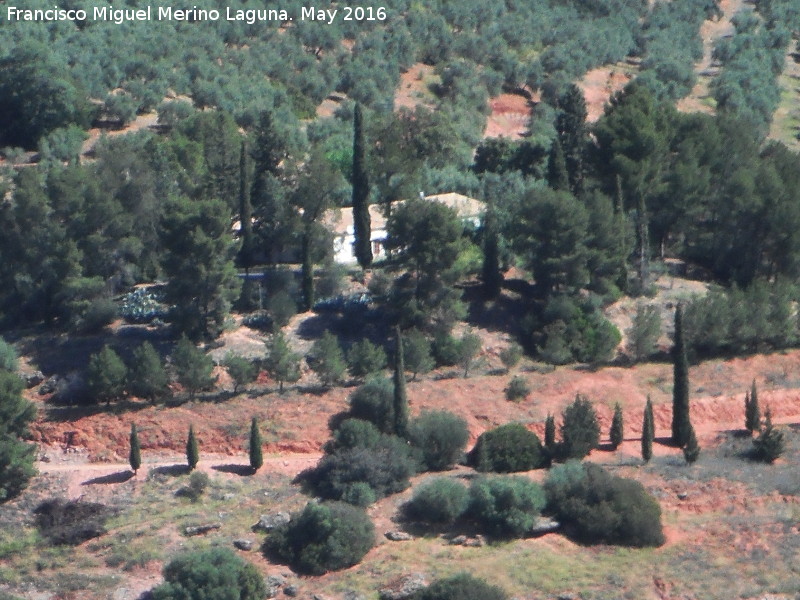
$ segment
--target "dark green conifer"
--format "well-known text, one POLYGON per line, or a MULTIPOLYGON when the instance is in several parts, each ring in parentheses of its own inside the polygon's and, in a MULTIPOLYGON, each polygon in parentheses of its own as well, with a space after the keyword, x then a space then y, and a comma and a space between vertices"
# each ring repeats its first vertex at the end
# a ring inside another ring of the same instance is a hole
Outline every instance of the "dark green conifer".
POLYGON ((548 161, 548 166, 547 179, 551 188, 558 191, 569 191, 569 178, 562 146, 557 136, 552 143, 548 161))
POLYGON ((652 458, 652 450, 655 430, 653 410, 650 398, 648 396, 643 418, 641 445, 642 458, 646 463, 652 458))
POLYGON ((498 235, 495 212, 493 206, 490 204, 484 220, 484 236, 483 247, 484 255, 482 269, 482 276, 485 294, 488 299, 496 298, 500 292, 503 280, 503 275, 500 269, 499 251, 498 242, 498 235))
POLYGON ((199 461, 199 453, 198 442, 194 432, 193 425, 190 425, 186 447, 187 464, 190 471, 195 469, 199 461))
POLYGON ((353 158, 352 169, 352 202, 354 235, 355 239, 354 252, 359 264, 363 268, 369 267, 373 258, 370 239, 371 235, 371 226, 369 212, 369 200, 370 188, 367 170, 366 151, 363 129, 363 118, 361 105, 357 103, 355 107, 354 116, 353 158))
POLYGON ((690 419, 689 390, 689 373, 687 356, 683 333, 682 306, 678 305, 675 315, 674 345, 672 350, 673 358, 673 371, 674 375, 673 386, 673 410, 671 431, 673 444, 679 447, 685 446, 689 439, 689 434, 691 426, 690 419))
POLYGON ((135 475, 141 466, 141 452, 137 429, 135 423, 131 423, 130 442, 129 463, 131 468, 134 472, 135 475))
POLYGON ((544 442, 544 446, 550 453, 555 449, 556 441, 555 437, 556 435, 556 428, 554 416, 548 413, 545 423, 544 442))
POLYGON ((251 422, 249 446, 249 459, 251 468, 254 472, 259 470, 263 465, 262 440, 256 417, 253 417, 251 422))
POLYGON ((754 379, 752 383, 751 391, 746 393, 745 400, 745 425, 748 432, 753 433, 759 431, 761 419, 757 388, 755 381, 754 379))
POLYGON ((394 397, 395 433, 399 436, 404 437, 407 433, 408 429, 409 413, 406 386, 402 336, 399 327, 396 327, 396 342, 394 372, 394 397))
POLYGON ((610 430, 610 440, 612 448, 616 450, 622 442, 624 438, 624 426, 623 413, 620 405, 616 402, 610 430))

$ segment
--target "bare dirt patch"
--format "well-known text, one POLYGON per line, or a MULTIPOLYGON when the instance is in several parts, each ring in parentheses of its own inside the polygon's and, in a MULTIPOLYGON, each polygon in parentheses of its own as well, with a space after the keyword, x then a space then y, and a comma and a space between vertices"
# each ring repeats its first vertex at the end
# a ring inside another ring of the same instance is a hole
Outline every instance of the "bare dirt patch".
POLYGON ((423 106, 430 109, 434 106, 434 97, 430 87, 439 81, 433 66, 420 63, 416 63, 401 75, 399 84, 395 94, 394 107, 396 111, 402 108, 413 110, 418 106, 423 106))
POLYGON ((486 128, 484 132, 484 138, 497 137, 504 137, 514 139, 519 139, 523 137, 528 129, 534 100, 520 94, 505 93, 489 99, 490 114, 487 119, 486 128))
POLYGON ((607 65, 593 69, 586 73, 581 80, 577 82, 578 87, 583 91, 587 107, 587 122, 596 122, 603 113, 606 104, 613 94, 623 89, 635 75, 635 69, 630 65, 623 63, 618 63, 614 65, 607 65))

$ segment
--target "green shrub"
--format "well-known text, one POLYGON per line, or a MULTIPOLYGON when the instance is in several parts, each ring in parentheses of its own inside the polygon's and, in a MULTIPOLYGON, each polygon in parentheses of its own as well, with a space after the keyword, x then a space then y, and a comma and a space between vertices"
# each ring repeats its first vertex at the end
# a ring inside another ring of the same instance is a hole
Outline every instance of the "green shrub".
POLYGON ((309 502, 302 512, 293 516, 290 522, 276 528, 270 535, 267 541, 267 548, 300 572, 312 575, 320 575, 330 571, 343 569, 357 564, 374 544, 374 526, 363 510, 344 503, 331 502, 318 504, 309 502))
POLYGON ((38 505, 34 512, 36 526, 42 536, 52 544, 61 545, 77 545, 89 539, 101 536, 106 533, 105 522, 114 513, 111 509, 103 504, 73 500, 51 499, 38 505))
POLYGON ((171 357, 178 381, 189 393, 192 399, 198 391, 210 388, 216 382, 216 377, 211 377, 214 365, 213 360, 191 342, 186 336, 182 336, 175 346, 171 357))
POLYGON ((4 370, 14 372, 17 370, 18 362, 17 354, 13 346, 0 337, 0 370, 4 370))
POLYGON ((637 547, 658 546, 664 543, 660 508, 657 502, 639 482, 614 476, 595 464, 570 461, 552 468, 545 483, 548 510, 565 526, 570 535, 581 542, 618 544, 637 547))
POLYGON ((566 407, 562 415, 562 423, 560 429, 562 439, 559 450, 560 457, 568 459, 573 458, 580 459, 588 455, 591 450, 598 447, 600 435, 600 429, 595 410, 587 398, 578 395, 573 403, 566 407))
POLYGON ((504 366, 508 370, 510 370, 516 366, 522 358, 523 350, 521 346, 516 343, 512 343, 512 344, 500 351, 500 358, 504 366))
POLYGON ((267 310, 272 319, 273 327, 278 330, 286 326, 294 315, 297 314, 297 305, 290 294, 286 291, 280 290, 269 297, 267 304, 267 310))
POLYGON ((393 433, 395 428, 394 401, 394 386, 391 380, 384 378, 374 378, 369 380, 357 389, 350 397, 350 416, 354 418, 368 421, 372 423, 381 431, 385 433, 393 433))
POLYGON ((119 314, 117 306, 111 299, 105 298, 100 298, 92 301, 77 323, 77 329, 80 333, 87 334, 97 333, 101 331, 115 320, 119 314))
POLYGON ((368 339, 364 338, 353 345, 347 355, 348 370, 353 377, 364 377, 378 372, 383 370, 387 363, 387 359, 385 351, 381 347, 371 343, 368 339))
POLYGON ((154 400, 168 391, 169 378, 161 358, 150 342, 144 342, 134 350, 132 359, 128 373, 128 388, 131 393, 139 397, 154 400))
POLYGON ((403 347, 404 345, 404 363, 406 370, 413 374, 412 380, 416 378, 417 374, 424 374, 429 372, 434 368, 435 363, 431 348, 431 344, 425 335, 419 329, 413 328, 404 334, 403 347))
POLYGON ((405 516, 409 519, 447 525, 451 524, 463 514, 468 507, 468 493, 466 487, 458 481, 448 478, 436 478, 425 483, 415 490, 413 497, 404 507, 405 516))
POLYGON ((506 399, 510 401, 516 401, 524 399, 530 394, 530 388, 525 378, 521 376, 513 376, 504 391, 506 399))
POLYGON ((413 596, 413 600, 506 600, 507 595, 501 588, 489 584, 483 580, 472 576, 466 573, 462 573, 454 576, 436 581, 413 596))
POLYGON ((765 424, 758 437, 753 440, 753 450, 752 455, 754 459, 764 462, 772 463, 783 454, 785 447, 783 432, 773 427, 771 413, 769 406, 765 413, 765 424))
POLYGON ((373 423, 360 419, 351 418, 342 421, 333 433, 332 439, 327 442, 325 446, 325 451, 330 454, 338 450, 352 449, 357 447, 370 448, 377 446, 381 438, 381 433, 373 423))
POLYGON ((300 478, 318 495, 326 499, 342 500, 350 493, 351 485, 360 482, 368 484, 377 498, 402 491, 410 485, 409 478, 416 473, 417 464, 411 453, 411 449, 405 441, 394 436, 383 435, 375 446, 369 448, 357 447, 346 449, 339 449, 323 457, 317 466, 301 474, 300 478))
POLYGON ((530 531, 547 501, 542 487, 523 476, 504 476, 477 479, 471 486, 469 492, 469 514, 488 534, 501 537, 522 537, 530 531))
POLYGON ((343 354, 336 336, 326 330, 322 336, 314 342, 311 353, 312 359, 309 363, 312 369, 317 375, 324 386, 329 386, 339 381, 343 375, 346 369, 346 365, 343 354))
POLYGON ((460 344, 458 340, 448 333, 443 333, 436 336, 433 341, 432 348, 434 358, 438 366, 454 366, 459 362, 460 352, 460 344))
POLYGON ((205 492, 210 482, 209 476, 204 472, 195 470, 190 474, 188 484, 186 488, 186 496, 188 497, 194 502, 199 500, 205 492))
POLYGON ((254 363, 241 356, 230 353, 225 358, 224 365, 234 383, 234 393, 236 393, 239 387, 254 382, 258 374, 258 368, 254 363))
POLYGON ((432 411, 423 413, 411 422, 409 430, 409 436, 411 443, 421 451, 423 463, 428 470, 435 471, 441 471, 451 468, 460 458, 469 439, 467 424, 465 420, 447 411, 432 411))
POLYGON ((261 600, 266 597, 267 592, 263 577, 255 566, 237 556, 228 549, 215 548, 185 554, 174 559, 164 567, 165 582, 152 590, 151 596, 153 600, 202 600, 212 598, 238 600, 261 600))
POLYGON ((469 463, 479 471, 510 472, 525 471, 542 467, 546 465, 546 459, 538 436, 520 424, 513 423, 504 425, 483 433, 478 439, 469 456, 469 463))
POLYGON ((377 500, 377 496, 371 486, 365 482, 351 482, 344 486, 341 496, 341 500, 346 503, 363 508, 365 508, 372 504, 377 500))

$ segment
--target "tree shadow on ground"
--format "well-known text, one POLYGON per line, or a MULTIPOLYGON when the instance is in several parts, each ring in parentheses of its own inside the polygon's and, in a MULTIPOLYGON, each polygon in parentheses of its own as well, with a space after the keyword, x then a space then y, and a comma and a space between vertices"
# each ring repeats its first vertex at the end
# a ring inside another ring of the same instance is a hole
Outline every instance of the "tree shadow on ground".
POLYGON ((245 476, 253 476, 256 472, 250 465, 238 464, 225 464, 223 465, 215 465, 211 467, 214 470, 223 473, 232 474, 244 477, 245 476))
POLYGON ((155 474, 169 476, 178 476, 183 475, 189 473, 189 469, 188 465, 182 464, 176 464, 172 465, 165 465, 152 468, 150 472, 155 474))
POLYGON ((124 483, 134 477, 134 473, 132 470, 125 470, 93 478, 85 481, 80 484, 84 486, 99 484, 103 485, 124 483))

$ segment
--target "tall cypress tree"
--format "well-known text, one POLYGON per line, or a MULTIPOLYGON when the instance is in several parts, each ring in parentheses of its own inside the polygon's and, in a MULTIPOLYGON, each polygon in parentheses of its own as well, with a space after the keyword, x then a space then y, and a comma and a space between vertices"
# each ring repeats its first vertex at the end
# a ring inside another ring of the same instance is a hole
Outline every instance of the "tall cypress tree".
POLYGON ((141 466, 141 452, 137 429, 135 423, 131 424, 130 440, 129 463, 132 470, 137 474, 138 470, 141 466))
POLYGON ((674 343, 672 351, 673 357, 673 371, 674 375, 673 386, 673 410, 671 431, 673 444, 680 447, 685 446, 689 440, 690 428, 689 381, 688 362, 683 333, 682 305, 678 305, 675 315, 675 322, 674 343))
POLYGON ((584 172, 584 157, 589 138, 586 124, 587 116, 587 109, 584 94, 576 84, 570 84, 559 99, 559 107, 561 111, 556 120, 556 127, 568 175, 568 184, 570 191, 577 194, 583 190, 584 172))
POLYGON ((402 336, 399 327, 396 327, 396 338, 395 359, 393 381, 394 379, 394 403, 395 425, 395 433, 399 436, 404 437, 407 433, 408 428, 409 412, 407 397, 403 350, 402 336))
POLYGON ((371 226, 369 212, 369 198, 370 190, 366 160, 366 152, 363 129, 363 118, 361 106, 358 102, 355 107, 354 118, 352 177, 352 202, 354 233, 355 239, 354 252, 360 266, 365 269, 370 266, 373 259, 370 239, 371 235, 371 226))
POLYGON ((249 459, 251 468, 255 472, 259 470, 263 465, 262 440, 256 417, 253 417, 251 421, 249 448, 249 459))
POLYGON ((190 425, 186 447, 187 464, 190 471, 195 469, 199 461, 199 449, 197 440, 194 432, 193 425, 190 425))
POLYGON ((624 438, 624 426, 623 413, 620 405, 616 402, 610 430, 610 440, 612 448, 616 450, 622 442, 624 438))
POLYGON ((641 450, 643 461, 648 462, 652 457, 652 450, 655 430, 652 404, 650 399, 648 396, 644 412, 643 419, 641 443, 641 450))
POLYGON ((556 443, 556 428, 554 416, 548 412, 545 423, 544 440, 544 445, 547 450, 552 453, 554 451, 556 443))
POLYGON ((482 270, 482 276, 486 298, 496 298, 500 291, 503 280, 503 275, 500 269, 499 258, 498 235, 495 212, 493 204, 489 204, 484 221, 484 245, 483 243, 484 256, 482 270))
POLYGON ((560 139, 557 137, 553 140, 548 160, 547 173, 547 179, 551 188, 558 191, 568 191, 570 187, 569 178, 562 145, 560 139))
POLYGON ((753 379, 751 390, 750 392, 746 393, 745 402, 745 421, 746 429, 752 434, 760 429, 761 420, 757 389, 755 381, 753 379))
POLYGON ((252 221, 252 208, 250 196, 250 185, 248 179, 248 154, 246 141, 243 140, 241 144, 239 167, 239 201, 240 235, 242 243, 238 257, 238 263, 248 273, 253 264, 254 259, 253 255, 254 251, 252 221))

